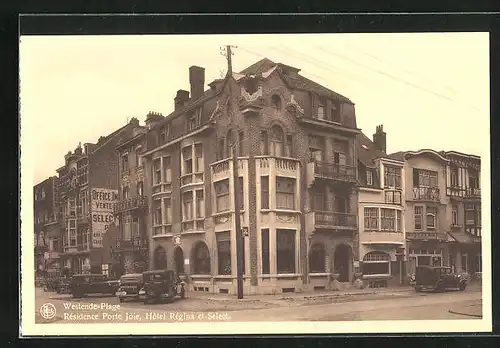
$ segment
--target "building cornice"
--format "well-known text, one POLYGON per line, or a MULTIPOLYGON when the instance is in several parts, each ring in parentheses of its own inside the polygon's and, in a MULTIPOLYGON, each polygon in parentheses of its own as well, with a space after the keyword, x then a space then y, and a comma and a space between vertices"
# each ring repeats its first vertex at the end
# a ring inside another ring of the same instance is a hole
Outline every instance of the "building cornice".
POLYGON ((408 152, 404 154, 404 158, 407 159, 414 156, 425 155, 430 155, 445 163, 449 163, 450 161, 434 150, 430 149, 420 149, 422 150, 414 151, 408 151, 408 152))

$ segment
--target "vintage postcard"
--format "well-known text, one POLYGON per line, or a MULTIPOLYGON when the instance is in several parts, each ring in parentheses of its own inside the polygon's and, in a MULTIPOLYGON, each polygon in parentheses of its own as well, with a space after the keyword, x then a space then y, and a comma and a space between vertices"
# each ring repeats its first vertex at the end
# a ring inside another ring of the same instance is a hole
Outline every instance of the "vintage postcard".
POLYGON ((20 36, 22 275, 21 328, 22 336, 151 334, 336 333, 491 332, 489 72, 489 42, 488 33, 358 34, 276 35, 20 36))

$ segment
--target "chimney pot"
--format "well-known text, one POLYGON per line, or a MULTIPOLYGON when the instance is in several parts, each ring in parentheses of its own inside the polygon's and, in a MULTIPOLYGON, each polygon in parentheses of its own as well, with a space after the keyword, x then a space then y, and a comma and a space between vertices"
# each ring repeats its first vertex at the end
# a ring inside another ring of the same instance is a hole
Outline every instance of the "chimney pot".
POLYGON ((373 142, 376 149, 385 153, 386 153, 386 134, 383 130, 383 125, 380 125, 376 126, 376 131, 374 135, 373 133, 373 142))

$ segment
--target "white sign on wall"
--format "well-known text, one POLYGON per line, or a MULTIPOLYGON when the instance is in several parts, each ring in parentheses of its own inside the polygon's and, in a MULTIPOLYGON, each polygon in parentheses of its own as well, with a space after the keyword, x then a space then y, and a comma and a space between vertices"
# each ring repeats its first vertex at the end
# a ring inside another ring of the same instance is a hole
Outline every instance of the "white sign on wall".
POLYGON ((91 193, 91 206, 92 228, 92 248, 99 248, 103 246, 103 237, 110 226, 110 225, 115 223, 115 218, 113 214, 113 206, 118 200, 118 191, 116 190, 99 188, 94 188, 91 193))

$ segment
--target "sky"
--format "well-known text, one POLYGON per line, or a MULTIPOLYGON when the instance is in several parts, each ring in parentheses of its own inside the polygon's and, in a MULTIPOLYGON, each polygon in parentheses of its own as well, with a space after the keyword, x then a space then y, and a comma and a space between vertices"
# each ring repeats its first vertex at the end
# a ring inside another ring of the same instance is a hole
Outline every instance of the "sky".
POLYGON ((240 71, 264 57, 301 69, 301 74, 351 99, 355 104, 358 127, 371 139, 377 125, 382 125, 387 135, 387 152, 428 148, 438 150, 451 150, 489 157, 489 38, 487 33, 390 34, 249 35, 67 36, 22 36, 20 40, 20 64, 21 150, 29 161, 23 168, 33 172, 33 185, 56 173, 56 169, 64 164, 64 155, 77 147, 78 143, 93 142, 121 127, 134 116, 143 122, 148 111, 158 111, 165 115, 173 111, 175 94, 178 89, 189 90, 188 68, 193 64, 206 68, 206 84, 226 73, 227 63, 219 48, 225 45, 233 45, 233 71, 240 71))

